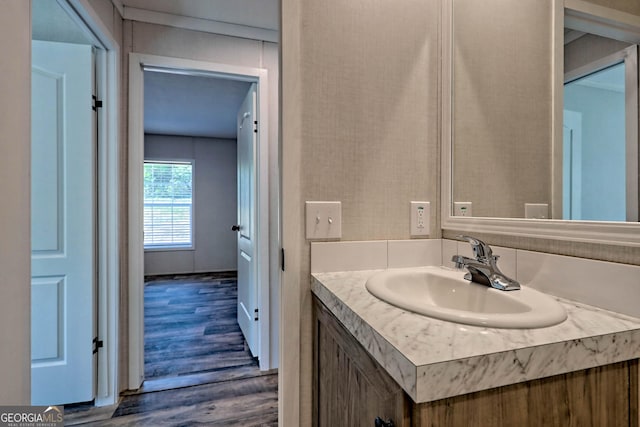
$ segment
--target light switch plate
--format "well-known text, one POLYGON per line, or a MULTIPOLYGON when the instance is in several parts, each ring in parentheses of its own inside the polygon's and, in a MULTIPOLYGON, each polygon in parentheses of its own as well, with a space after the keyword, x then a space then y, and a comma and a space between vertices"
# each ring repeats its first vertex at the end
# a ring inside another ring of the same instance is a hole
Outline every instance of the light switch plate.
POLYGON ((341 201, 306 201, 305 205, 306 209, 306 238, 309 240, 316 240, 341 239, 341 201))
POLYGON ((431 215, 430 208, 430 202, 410 201, 411 211, 411 227, 410 232, 411 236, 429 236, 430 220, 431 215))
POLYGON ((549 205, 545 203, 525 203, 525 218, 534 219, 547 219, 549 216, 549 205))

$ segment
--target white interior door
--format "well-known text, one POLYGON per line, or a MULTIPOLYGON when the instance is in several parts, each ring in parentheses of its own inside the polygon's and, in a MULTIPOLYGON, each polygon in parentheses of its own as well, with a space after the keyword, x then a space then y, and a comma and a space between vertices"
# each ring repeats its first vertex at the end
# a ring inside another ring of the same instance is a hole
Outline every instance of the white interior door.
POLYGON ((253 356, 257 356, 259 348, 258 317, 257 266, 256 256, 257 252, 255 211, 256 203, 256 152, 257 148, 256 87, 255 82, 250 88, 238 112, 237 120, 238 124, 237 159, 238 165, 238 222, 237 226, 238 260, 238 322, 253 356))
POLYGON ((564 109, 563 138, 563 219, 582 219, 581 207, 582 193, 582 114, 577 112, 564 109))
POLYGON ((32 357, 32 403, 40 405, 60 404, 89 401, 94 398, 96 365, 92 346, 95 335, 94 305, 95 301, 95 117, 92 100, 94 81, 92 46, 33 41, 32 53, 32 284, 31 335, 32 357))

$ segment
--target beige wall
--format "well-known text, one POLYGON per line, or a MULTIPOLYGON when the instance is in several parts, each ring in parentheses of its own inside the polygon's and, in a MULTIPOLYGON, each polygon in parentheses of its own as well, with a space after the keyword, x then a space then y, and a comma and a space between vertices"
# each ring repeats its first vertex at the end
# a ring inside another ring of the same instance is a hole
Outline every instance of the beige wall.
MULTIPOLYGON (((284 365, 291 368, 280 378, 281 420, 285 425, 308 425, 311 412, 311 335, 308 243, 304 237, 304 201, 324 199, 343 201, 343 240, 355 240, 408 237, 408 217, 403 205, 407 196, 438 200, 438 169, 437 115, 439 111, 437 68, 440 57, 436 50, 440 2, 406 2, 400 6, 365 0, 346 2, 332 1, 282 0, 282 79, 283 245, 287 251, 287 269, 284 276, 282 302, 288 308, 283 314, 284 365), (418 194, 411 194, 416 179, 420 179, 418 194), (421 133, 421 143, 416 145, 414 132, 421 133), (375 210, 381 202, 385 207, 382 213, 375 210), (422 99, 423 104, 414 104, 408 100, 422 99)), ((495 154, 500 160, 516 162, 518 173, 526 171, 536 186, 525 200, 513 183, 518 177, 513 175, 500 176, 498 187, 482 186, 483 196, 491 197, 492 192, 507 191, 520 207, 526 201, 550 202, 551 112, 552 69, 551 64, 551 0, 546 0, 541 8, 539 0, 528 0, 513 19, 496 19, 484 2, 468 19, 511 32, 519 23, 535 21, 535 25, 508 37, 526 46, 519 49, 509 40, 509 61, 504 61, 503 39, 478 43, 477 34, 470 34, 471 46, 481 50, 464 54, 469 80, 483 74, 481 64, 472 62, 492 58, 525 79, 535 79, 534 89, 505 84, 505 75, 498 75, 476 100, 493 100, 490 120, 501 120, 501 114, 513 110, 513 97, 520 98, 518 125, 511 128, 512 134, 500 135, 495 154), (505 104, 496 100, 506 92, 511 96, 505 104), (540 166, 533 166, 536 158, 546 161, 540 166)), ((639 248, 592 244, 568 243, 549 240, 482 235, 488 242, 534 250, 639 264, 639 248)), ((474 104, 476 121, 486 120, 484 108, 474 104)), ((523 216, 522 208, 503 206, 514 216, 523 216)), ((445 236, 452 237, 459 233, 448 231, 445 236)))
POLYGON ((409 203, 412 199, 433 201, 432 237, 438 237, 437 202, 439 195, 439 87, 439 1, 405 0, 401 6, 392 2, 370 0, 284 1, 283 5, 282 64, 283 86, 282 100, 283 152, 283 226, 287 256, 283 301, 291 312, 285 313, 281 338, 287 351, 283 365, 298 367, 298 373, 286 372, 280 383, 293 388, 281 390, 285 406, 300 399, 300 407, 284 411, 284 425, 310 425, 311 407, 311 294, 309 290, 309 245, 303 236, 304 200, 338 200, 342 202, 342 240, 409 239, 409 203), (286 317, 294 319, 299 311, 301 318, 299 324, 291 325, 286 317), (300 389, 295 384, 295 374, 300 375, 300 389))
POLYGON ((453 177, 453 202, 473 202, 473 216, 523 218, 525 203, 551 203, 552 81, 549 77, 552 71, 552 13, 551 0, 524 0, 513 4, 498 0, 454 0, 453 5, 453 177))
MULTIPOLYGON (((279 426, 283 427, 301 425, 300 420, 302 406, 300 376, 302 346, 300 340, 302 306, 308 292, 308 277, 305 277, 301 265, 304 258, 302 232, 301 158, 301 122, 302 94, 300 79, 301 40, 300 35, 302 30, 301 5, 298 0, 281 0, 281 37, 280 72, 281 83, 280 102, 281 151, 280 155, 282 167, 282 246, 285 252, 285 263, 282 278, 280 297, 281 306, 280 335, 281 351, 278 388, 279 426)), ((310 400, 304 404, 308 421, 310 400)), ((304 352, 306 357, 310 357, 308 347, 304 352)))
POLYGON ((640 3, 636 0, 583 0, 589 3, 597 5, 619 10, 620 11, 636 15, 640 15, 640 3))
POLYGON ((5 60, 0 61, 0 73, 3 77, 0 83, 1 98, 0 103, 0 195, 4 202, 0 204, 0 281, 0 378, 0 405, 30 405, 30 222, 29 218, 30 194, 30 68, 31 36, 30 1, 18 0, 0 1, 0 53, 5 60))
POLYGON ((151 275, 224 271, 235 271, 237 267, 237 234, 230 231, 231 225, 237 223, 237 188, 236 184, 237 170, 237 139, 222 139, 199 137, 145 134, 144 153, 147 160, 193 160, 193 250, 146 250, 144 254, 144 276, 151 275))
POLYGON ((620 51, 630 46, 630 43, 624 42, 603 37, 592 34, 587 34, 570 43, 565 45, 564 50, 564 70, 565 74, 590 63, 620 51))
MULTIPOLYGON (((281 378, 281 405, 296 401, 298 391, 303 404, 284 413, 284 425, 305 425, 310 416, 310 343, 308 245, 303 236, 303 200, 329 198, 344 201, 344 239, 408 238, 408 201, 415 198, 438 201, 438 122, 438 1, 407 1, 400 7, 395 3, 364 0, 315 2, 308 0, 282 0, 284 52, 282 56, 283 92, 283 217, 288 266, 283 287, 291 287, 295 292, 283 292, 284 321, 295 320, 304 312, 303 321, 282 325, 291 349, 283 358, 302 379, 301 390, 295 377, 281 378), (295 422, 301 413, 303 422, 295 422)), ((13 60, 0 63, 3 78, 0 106, 0 194, 13 200, 0 206, 0 324, 12 326, 0 331, 0 379, 0 404, 28 403, 29 399, 29 173, 29 44, 30 38, 29 1, 3 0, 0 4, 0 52, 13 60)), ((225 37, 127 21, 124 30, 117 11, 102 0, 90 0, 118 41, 124 33, 122 73, 122 103, 127 106, 127 53, 131 51, 220 62, 238 52, 226 45, 225 37)), ((271 90, 276 94, 278 59, 276 46, 265 42, 258 51, 270 72, 271 90)), ((122 212, 126 212, 126 108, 121 117, 122 212)), ((608 247, 572 244, 571 253, 605 259, 608 247)), ((539 250, 562 253, 552 242, 523 239, 504 241, 515 246, 532 246, 539 250)), ((622 248, 612 257, 620 261, 640 264, 640 253, 632 248, 622 248)), ((636 0, 622 0, 619 9, 640 14, 636 0)), ((124 249, 121 258, 122 284, 126 290, 127 255, 124 249)), ((126 221, 122 221, 122 248, 126 248, 126 221)), ((243 55, 238 65, 249 65, 253 61, 243 55)), ((432 223, 433 236, 438 237, 438 221, 432 223)), ((610 0, 592 1, 610 7, 610 0)), ((278 127, 270 126, 275 141, 278 127)), ((123 293, 122 308, 126 307, 126 293, 123 293)), ((120 362, 126 368, 126 358, 120 362)))

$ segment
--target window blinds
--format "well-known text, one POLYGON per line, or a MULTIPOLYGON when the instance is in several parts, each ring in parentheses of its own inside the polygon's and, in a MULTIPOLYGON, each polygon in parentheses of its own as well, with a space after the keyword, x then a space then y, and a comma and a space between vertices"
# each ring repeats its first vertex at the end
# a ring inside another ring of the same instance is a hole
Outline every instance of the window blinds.
POLYGON ((191 162, 165 161, 145 161, 144 166, 144 244, 145 248, 151 248, 192 247, 193 235, 192 221, 193 217, 192 191, 193 185, 193 166, 191 162))

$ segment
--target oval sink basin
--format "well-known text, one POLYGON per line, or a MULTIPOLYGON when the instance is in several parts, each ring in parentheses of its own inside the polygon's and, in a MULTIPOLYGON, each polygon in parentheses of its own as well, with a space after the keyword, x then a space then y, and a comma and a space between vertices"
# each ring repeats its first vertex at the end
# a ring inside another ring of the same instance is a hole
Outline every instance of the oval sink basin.
POLYGON ((538 328, 550 326, 563 322, 567 317, 566 312, 560 303, 551 297, 527 287, 512 291, 502 291, 471 282, 463 278, 466 271, 451 270, 440 267, 421 267, 412 269, 392 269, 373 275, 366 283, 366 288, 373 295, 400 308, 438 319, 471 325, 501 328, 538 328))

